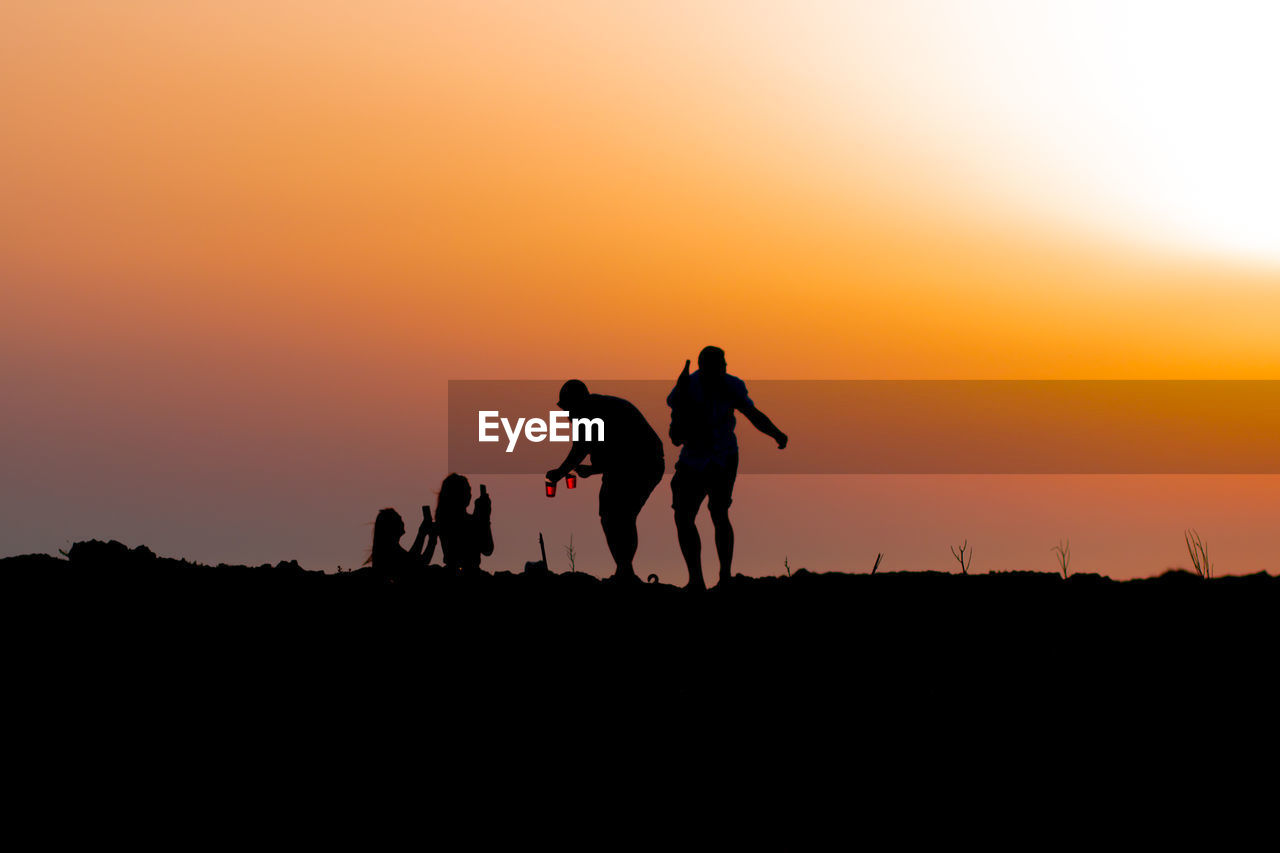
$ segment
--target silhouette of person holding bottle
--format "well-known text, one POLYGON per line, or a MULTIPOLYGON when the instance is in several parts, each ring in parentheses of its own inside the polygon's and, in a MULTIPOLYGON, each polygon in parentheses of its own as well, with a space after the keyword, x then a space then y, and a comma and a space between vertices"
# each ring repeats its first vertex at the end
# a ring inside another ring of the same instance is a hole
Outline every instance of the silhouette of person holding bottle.
POLYGON ((562 464, 546 473, 547 481, 554 484, 572 471, 585 478, 599 472, 603 475, 599 496, 599 515, 608 546, 616 565, 615 579, 626 581, 637 580, 633 563, 638 546, 637 519, 643 506, 663 476, 665 466, 662 440, 635 406, 625 399, 608 395, 592 394, 581 380, 568 380, 561 388, 557 405, 573 418, 600 419, 604 425, 602 440, 594 435, 573 442, 562 464), (592 463, 583 464, 589 454, 592 463))
POLYGON ((422 520, 411 548, 407 550, 400 545, 400 541, 406 530, 402 517, 394 508, 385 508, 379 511, 375 519, 371 553, 366 563, 376 575, 385 578, 394 578, 429 564, 437 546, 437 529, 432 520, 429 506, 424 506, 422 520), (425 541, 426 553, 422 553, 425 541))
POLYGON ((708 345, 698 355, 698 370, 690 374, 688 361, 667 401, 672 410, 671 439, 681 450, 671 482, 675 520, 680 548, 689 572, 688 589, 705 589, 701 558, 701 541, 695 521, 702 502, 706 499, 714 528, 715 544, 720 566, 719 580, 722 585, 730 581, 735 536, 728 516, 738 465, 735 412, 741 412, 755 428, 774 439, 779 449, 787 447, 788 437, 755 407, 742 380, 728 373, 724 350, 708 345))
POLYGON ((491 502, 486 486, 482 484, 472 512, 466 512, 472 496, 470 483, 465 476, 452 472, 442 482, 437 501, 436 523, 446 568, 472 571, 479 570, 482 556, 491 556, 494 548, 491 525, 491 502))

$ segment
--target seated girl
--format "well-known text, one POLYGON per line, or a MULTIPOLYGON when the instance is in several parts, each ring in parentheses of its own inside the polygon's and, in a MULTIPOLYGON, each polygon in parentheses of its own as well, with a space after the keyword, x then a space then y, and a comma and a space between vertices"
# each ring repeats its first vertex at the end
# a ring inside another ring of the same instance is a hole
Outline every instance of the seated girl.
POLYGON ((381 509, 375 519, 371 554, 367 562, 375 574, 385 577, 395 577, 429 564, 437 546, 437 530, 431 519, 430 508, 424 505, 422 520, 412 547, 406 551, 399 543, 406 530, 402 518, 394 508, 381 509), (423 552, 424 541, 427 541, 425 556, 423 552))
POLYGON ((467 508, 471 501, 471 487, 466 477, 452 472, 442 483, 438 496, 436 523, 446 568, 478 571, 482 556, 490 556, 494 548, 490 521, 491 503, 485 484, 480 486, 480 495, 476 498, 473 513, 468 513, 467 508))

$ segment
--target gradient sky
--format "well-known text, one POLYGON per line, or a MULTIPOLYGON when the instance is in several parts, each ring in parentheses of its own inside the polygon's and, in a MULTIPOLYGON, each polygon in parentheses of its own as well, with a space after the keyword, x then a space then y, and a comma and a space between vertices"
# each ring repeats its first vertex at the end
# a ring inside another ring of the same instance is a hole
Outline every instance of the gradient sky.
MULTIPOLYGON (((115 538, 208 562, 296 559, 313 568, 356 565, 366 556, 373 514, 387 504, 413 517, 445 475, 444 406, 448 378, 670 377, 707 342, 726 349, 733 373, 752 378, 1280 378, 1280 119, 1273 107, 1280 13, 1269 3, 1042 2, 746 3, 126 2, 7 3, 0 11, 0 395, 0 554, 55 550, 78 538, 115 538)), ((975 569, 1053 568, 1049 546, 1070 535, 1078 567, 1126 577, 1185 562, 1182 528, 1198 526, 1227 572, 1275 567, 1268 539, 1280 501, 1278 478, 849 478, 744 478, 737 492, 740 568, 754 574, 791 566, 865 568, 883 550, 888 568, 945 567, 951 544, 967 536, 976 547, 975 569)), ((537 479, 493 478, 498 567, 520 568, 543 530, 552 544, 574 535, 586 565, 599 572, 605 553, 591 500, 546 502, 537 479)), ((682 579, 664 483, 643 515, 639 568, 682 579)))

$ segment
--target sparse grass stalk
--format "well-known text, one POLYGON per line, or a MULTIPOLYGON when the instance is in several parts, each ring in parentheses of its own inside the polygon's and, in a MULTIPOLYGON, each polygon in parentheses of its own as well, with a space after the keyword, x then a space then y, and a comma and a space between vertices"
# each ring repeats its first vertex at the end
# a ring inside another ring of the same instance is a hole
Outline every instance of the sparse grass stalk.
POLYGON ((575 565, 576 561, 576 551, 573 542, 573 536, 571 533, 569 543, 564 549, 568 560, 570 573, 575 573, 576 571, 575 565))
POLYGON ((1069 564, 1071 556, 1069 539, 1060 542, 1050 550, 1055 551, 1064 580, 1069 578, 1069 564))
POLYGON ((1195 571, 1202 579, 1211 579, 1213 575, 1213 565, 1208 556, 1207 544, 1201 538, 1195 529, 1184 531, 1184 539, 1195 571))

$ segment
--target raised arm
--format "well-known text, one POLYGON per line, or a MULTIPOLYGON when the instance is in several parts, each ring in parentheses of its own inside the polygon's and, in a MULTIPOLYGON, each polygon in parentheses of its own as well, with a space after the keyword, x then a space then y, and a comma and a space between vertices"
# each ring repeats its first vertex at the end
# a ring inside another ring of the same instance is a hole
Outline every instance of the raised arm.
POLYGON ((477 546, 481 554, 485 556, 491 556, 494 549, 491 524, 491 500, 487 492, 487 487, 482 483, 480 487, 481 493, 475 502, 473 517, 477 539, 477 546))
POLYGON ((436 525, 432 524, 423 559, 423 564, 430 565, 437 547, 438 541, 438 531, 436 525))
POLYGON ((429 507, 423 505, 423 518, 412 546, 408 551, 412 556, 417 557, 423 553, 424 540, 428 543, 424 562, 429 563, 433 556, 437 543, 437 527, 432 521, 429 507))

